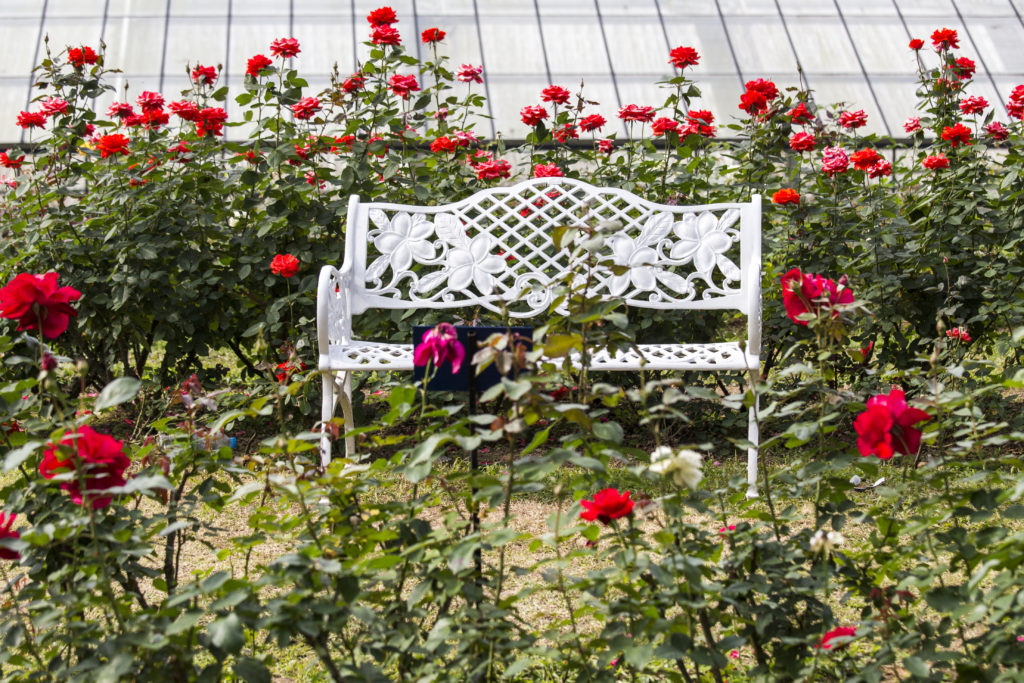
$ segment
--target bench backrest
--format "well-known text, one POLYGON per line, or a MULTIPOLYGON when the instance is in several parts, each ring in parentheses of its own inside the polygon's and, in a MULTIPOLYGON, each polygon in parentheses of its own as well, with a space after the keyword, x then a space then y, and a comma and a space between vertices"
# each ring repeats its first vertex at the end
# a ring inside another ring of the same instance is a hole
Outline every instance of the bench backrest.
POLYGON ((555 295, 551 284, 580 269, 567 249, 555 250, 551 232, 559 225, 617 224, 619 231, 607 240, 607 262, 631 267, 624 275, 602 267, 595 272, 593 295, 617 298, 632 306, 667 309, 734 309, 746 314, 759 314, 761 213, 760 196, 747 203, 677 206, 652 203, 621 189, 596 187, 572 178, 539 178, 510 186, 486 189, 455 203, 430 207, 362 202, 354 195, 349 206, 345 256, 342 272, 348 275, 350 315, 374 308, 443 308, 480 306, 499 313, 505 301, 512 317, 529 317, 547 311, 555 295))

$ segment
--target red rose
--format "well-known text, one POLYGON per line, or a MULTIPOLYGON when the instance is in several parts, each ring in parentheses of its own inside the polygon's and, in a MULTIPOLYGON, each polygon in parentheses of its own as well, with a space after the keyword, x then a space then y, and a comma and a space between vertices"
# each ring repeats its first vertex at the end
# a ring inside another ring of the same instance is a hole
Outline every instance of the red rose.
POLYGON ((458 81, 468 83, 482 83, 482 66, 474 66, 470 64, 462 64, 457 72, 456 76, 458 81))
POLYGON ((857 170, 865 171, 881 160, 881 156, 873 149, 867 148, 858 151, 850 156, 850 160, 854 165, 857 170))
POLYGON ((46 98, 41 101, 40 108, 41 110, 48 118, 58 114, 66 114, 70 104, 65 100, 58 98, 46 98))
POLYGON ((147 128, 156 130, 169 122, 169 114, 162 109, 147 112, 138 117, 134 125, 143 125, 147 128))
POLYGON ((442 322, 432 329, 424 333, 420 342, 414 349, 414 366, 420 367, 432 363, 436 369, 451 362, 451 372, 456 375, 461 368, 465 355, 465 348, 458 340, 456 330, 450 323, 442 322))
POLYGON ((584 499, 579 502, 584 509, 580 514, 580 518, 589 521, 599 521, 607 526, 612 520, 631 515, 635 504, 630 498, 630 491, 619 492, 616 488, 606 488, 595 494, 592 501, 584 499))
POLYGON ((181 140, 179 143, 168 148, 168 153, 169 157, 179 163, 186 163, 192 159, 186 155, 191 154, 191 150, 186 140, 181 140))
POLYGON ((299 360, 298 367, 290 361, 286 361, 277 365, 275 375, 278 381, 282 383, 289 381, 291 375, 297 372, 307 370, 307 365, 299 360))
MULTIPOLYGON (((14 540, 20 538, 20 533, 11 528, 15 520, 17 515, 12 513, 8 514, 0 511, 0 540, 14 540)), ((16 551, 8 548, 0 547, 0 559, 16 561, 20 559, 20 554, 16 551)))
POLYGON ((603 139, 596 142, 597 147, 599 152, 610 155, 614 149, 614 142, 610 139, 603 139))
POLYGON ((136 115, 131 104, 115 102, 111 104, 107 111, 107 115, 112 118, 125 119, 136 115))
POLYGON ((509 178, 511 166, 509 162, 502 160, 494 160, 479 163, 474 166, 478 179, 483 180, 509 178))
POLYGON ((442 136, 434 140, 431 144, 430 150, 435 153, 450 152, 456 151, 457 145, 455 141, 446 136, 442 136))
POLYGON ((985 98, 980 96, 968 96, 959 103, 960 110, 966 115, 974 115, 983 113, 989 104, 985 98))
POLYGON ((281 38, 273 41, 270 46, 271 54, 276 57, 289 58, 297 56, 301 51, 299 43, 296 38, 281 38))
POLYGON ((582 118, 579 122, 580 129, 585 132, 590 132, 596 130, 600 130, 607 122, 605 118, 600 114, 593 114, 582 118))
POLYGON ((270 269, 273 274, 278 274, 285 278, 291 278, 298 272, 300 265, 299 260, 294 256, 290 254, 278 254, 272 259, 270 269))
POLYGON ((838 317, 839 311, 835 310, 835 306, 853 304, 854 298, 852 290, 844 285, 841 290, 839 283, 819 275, 802 273, 797 267, 780 277, 782 288, 784 307, 790 320, 798 325, 808 326, 808 315, 819 316, 823 310, 830 311, 833 318, 838 317))
POLYGON ((43 112, 32 112, 20 111, 16 120, 16 124, 24 129, 35 128, 44 128, 46 123, 47 117, 43 112))
POLYGON ((222 127, 227 119, 227 114, 223 108, 217 107, 209 107, 202 109, 199 113, 199 120, 196 126, 196 134, 203 138, 208 133, 217 136, 222 135, 222 127))
POLYGON ((523 123, 529 126, 534 127, 540 124, 542 120, 548 117, 549 113, 542 105, 527 106, 521 109, 521 119, 523 123))
POLYGON ((342 83, 342 89, 347 93, 352 93, 361 90, 365 87, 365 81, 364 76, 360 73, 353 74, 342 83))
POLYGON ((415 76, 416 75, 406 75, 394 74, 389 81, 389 86, 394 94, 403 98, 408 98, 410 92, 419 91, 420 87, 415 76))
POLYGON ((91 47, 85 46, 81 48, 68 48, 67 54, 68 58, 68 62, 77 68, 81 68, 85 64, 96 64, 98 60, 98 56, 91 47))
POLYGON ((217 71, 215 67, 211 66, 206 66, 198 65, 192 70, 191 75, 193 82, 199 85, 212 85, 217 79, 217 71))
POLYGON ((58 287, 59 275, 53 271, 39 276, 26 273, 19 274, 0 290, 0 317, 19 321, 18 331, 39 329, 40 323, 43 336, 50 339, 57 338, 67 329, 70 317, 77 317, 77 312, 69 305, 81 297, 81 293, 70 286, 58 287))
POLYGON ((812 134, 804 132, 794 134, 790 139, 789 144, 794 151, 810 151, 814 149, 816 145, 816 139, 812 134))
POLYGON ((664 117, 661 117, 654 120, 651 125, 652 134, 656 137, 662 136, 670 131, 679 133, 679 123, 675 120, 664 117))
MULTIPOLYGON (((1001 141, 1007 139, 1009 135, 1009 130, 1004 125, 997 121, 993 121, 984 128, 990 137, 997 141, 1001 141)), ((1 158, 4 155, 0 155, 1 158)))
POLYGON ((921 430, 914 428, 915 424, 932 419, 926 411, 907 406, 904 391, 894 386, 887 395, 877 395, 867 400, 866 409, 854 420, 854 427, 858 435, 857 447, 861 455, 866 457, 873 455, 883 460, 888 460, 896 453, 907 455, 915 455, 920 447, 921 430))
POLYGON ((117 154, 127 155, 129 153, 128 148, 129 140, 127 136, 121 134, 101 135, 94 144, 101 154, 101 158, 106 158, 112 155, 117 154))
POLYGON ((85 503, 81 484, 83 480, 93 509, 105 508, 111 501, 111 495, 91 495, 95 492, 102 492, 113 487, 122 486, 126 483, 123 474, 130 465, 130 461, 123 451, 123 443, 107 435, 98 433, 88 426, 81 426, 74 432, 65 435, 59 446, 49 445, 39 466, 40 475, 47 479, 64 472, 77 472, 75 477, 60 484, 60 488, 70 493, 73 503, 80 505, 85 503), (67 455, 68 450, 74 451, 67 455))
POLYGON ((941 136, 943 140, 950 142, 952 147, 955 148, 960 144, 971 145, 971 133, 970 129, 961 123, 958 123, 953 126, 944 127, 941 136))
POLYGON ((909 48, 916 51, 922 49, 924 45, 924 40, 915 38, 909 42, 909 48))
POLYGON ((714 123, 714 116, 709 110, 688 110, 687 115, 692 122, 696 124, 697 128, 696 132, 705 137, 715 137, 715 128, 709 124, 714 123))
POLYGON ((890 162, 883 159, 881 159, 872 165, 867 169, 869 178, 876 178, 886 176, 890 176, 892 172, 892 166, 890 162))
POLYGON ((675 48, 670 51, 670 59, 668 63, 672 64, 675 68, 683 69, 688 66, 693 66, 699 63, 700 57, 697 51, 693 48, 680 46, 675 48))
POLYGON ((805 102, 800 102, 797 106, 790 110, 787 114, 793 124, 803 124, 810 123, 814 118, 810 111, 806 107, 805 102))
MULTIPOLYGON (((856 632, 856 627, 839 627, 826 633, 822 638, 820 642, 816 647, 820 649, 827 650, 832 649, 832 640, 839 638, 846 638, 853 637, 856 632)), ((846 643, 835 643, 836 648, 846 643)))
POLYGON ((772 195, 772 203, 783 205, 786 204, 799 204, 800 200, 800 195, 795 190, 787 188, 779 190, 772 195))
POLYGON ((904 128, 907 133, 914 133, 920 131, 921 129, 920 117, 908 117, 904 124, 904 128))
POLYGON ((655 111, 653 107, 649 106, 640 106, 633 103, 619 109, 618 116, 621 120, 629 122, 650 122, 654 119, 655 111))
POLYGON ((428 28, 422 32, 421 37, 423 43, 436 43, 441 41, 446 37, 446 32, 437 28, 428 28))
POLYGON ((247 64, 246 73, 254 78, 259 78, 262 69, 272 66, 273 62, 269 58, 262 54, 258 54, 248 59, 247 64))
POLYGON ((291 109, 297 119, 304 120, 311 119, 317 112, 321 111, 321 107, 320 100, 315 97, 306 97, 301 99, 295 104, 291 106, 291 109))
POLYGON ((551 177, 563 177, 564 173, 558 165, 554 164, 535 164, 533 171, 534 178, 551 177))
POLYGON ((779 96, 779 90, 774 82, 761 78, 744 83, 747 91, 751 90, 762 93, 767 101, 773 100, 779 96))
POLYGON ((1008 98, 1010 102, 1015 103, 1024 103, 1024 84, 1020 85, 1017 85, 1011 92, 1008 98))
POLYGON ((164 97, 158 93, 147 91, 143 91, 137 98, 137 103, 140 107, 143 113, 147 113, 161 110, 164 106, 165 102, 164 97))
POLYGON ((554 85, 550 85, 541 91, 540 99, 544 102, 552 102, 555 104, 564 104, 568 102, 570 98, 570 92, 566 89, 562 87, 554 85))
POLYGON ((382 26, 388 26, 398 21, 395 11, 390 6, 385 6, 373 10, 368 14, 367 19, 371 26, 377 27, 382 26))
POLYGON ((821 163, 821 169, 823 173, 829 176, 839 173, 844 173, 848 170, 849 159, 844 149, 840 147, 824 147, 821 163))
POLYGON ((168 104, 169 110, 183 120, 191 122, 197 122, 201 119, 200 110, 195 102, 185 100, 172 102, 168 104))
POLYGON ((960 80, 968 80, 973 77, 976 70, 976 65, 974 61, 966 57, 958 57, 955 61, 951 68, 960 80))
POLYGON ((1013 118, 1024 119, 1024 102, 1012 102, 1012 101, 1007 104, 1007 113, 1013 118))
POLYGON ((401 45, 401 39, 399 31, 388 25, 375 26, 371 32, 371 42, 377 45, 401 45))
POLYGON ((931 170, 936 170, 948 168, 950 164, 950 160, 943 154, 936 154, 938 155, 928 156, 922 162, 922 166, 931 170))
POLYGON ((25 154, 19 157, 11 156, 13 150, 8 150, 4 152, 0 152, 0 165, 6 168, 15 169, 20 168, 25 158, 25 154))
POLYGON ((931 39, 934 47, 939 51, 959 48, 957 31, 952 29, 943 28, 933 32, 931 39))
POLYGON ((867 124, 867 114, 862 110, 856 111, 845 111, 840 114, 839 122, 842 127, 849 129, 854 129, 862 127, 867 124))
POLYGON ((761 92, 754 90, 747 90, 741 95, 741 99, 738 108, 742 109, 752 116, 761 113, 767 109, 767 98, 761 92))

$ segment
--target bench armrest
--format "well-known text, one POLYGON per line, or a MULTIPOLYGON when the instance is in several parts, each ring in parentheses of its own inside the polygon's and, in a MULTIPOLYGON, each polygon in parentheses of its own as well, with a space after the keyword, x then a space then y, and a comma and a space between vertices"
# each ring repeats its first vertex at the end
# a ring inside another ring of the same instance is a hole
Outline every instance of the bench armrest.
POLYGON ((318 283, 317 298, 317 329, 319 360, 319 369, 323 370, 328 368, 330 342, 331 338, 346 344, 351 338, 351 312, 350 300, 352 277, 350 269, 344 268, 340 271, 333 266, 327 265, 321 269, 318 283))

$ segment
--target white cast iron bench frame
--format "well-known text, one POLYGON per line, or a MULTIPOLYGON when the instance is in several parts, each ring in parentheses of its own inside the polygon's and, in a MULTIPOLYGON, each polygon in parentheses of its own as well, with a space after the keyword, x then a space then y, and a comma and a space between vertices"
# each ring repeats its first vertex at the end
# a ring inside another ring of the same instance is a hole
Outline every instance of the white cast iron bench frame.
MULTIPOLYGON (((760 378, 761 304, 761 196, 749 202, 688 206, 657 205, 619 188, 599 188, 572 178, 539 178, 513 185, 482 190, 459 202, 429 207, 377 202, 364 204, 355 194, 349 201, 344 261, 340 270, 328 265, 321 268, 317 298, 318 366, 323 382, 322 421, 330 421, 340 400, 347 431, 354 428, 351 399, 353 371, 413 370, 413 345, 357 340, 352 335, 352 318, 370 309, 482 307, 500 314, 504 302, 512 317, 534 317, 547 311, 555 296, 550 285, 576 268, 567 249, 556 251, 550 239, 553 227, 613 222, 622 228, 608 239, 608 262, 631 267, 624 275, 598 268, 591 294, 620 299, 629 306, 676 310, 734 309, 747 316, 747 339, 743 342, 647 344, 613 357, 606 351, 596 352, 589 361, 591 370, 743 371, 755 387, 760 378)), ((748 496, 756 495, 758 427, 754 402, 748 417, 748 496)), ((326 428, 321 441, 322 465, 331 459, 331 443, 326 428)), ((354 437, 345 437, 346 454, 355 454, 354 437)))

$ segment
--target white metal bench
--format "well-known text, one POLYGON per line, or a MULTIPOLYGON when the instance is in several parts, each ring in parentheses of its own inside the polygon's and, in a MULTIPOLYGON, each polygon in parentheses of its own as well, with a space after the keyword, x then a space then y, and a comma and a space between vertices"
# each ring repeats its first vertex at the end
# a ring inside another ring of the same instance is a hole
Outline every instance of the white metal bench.
MULTIPOLYGON (((761 197, 747 203, 677 206, 652 203, 621 189, 595 187, 579 180, 541 177, 510 186, 482 190, 459 202, 431 207, 361 202, 357 195, 350 198, 344 261, 340 269, 324 265, 319 278, 317 309, 319 367, 323 380, 322 420, 330 421, 340 400, 347 430, 354 429, 351 400, 353 371, 413 370, 413 345, 357 340, 352 337, 352 318, 370 309, 482 307, 500 314, 503 304, 512 317, 534 317, 547 311, 555 295, 551 285, 576 268, 567 249, 555 250, 551 237, 554 227, 613 222, 622 228, 608 240, 608 262, 631 268, 624 274, 598 269, 592 294, 620 299, 629 306, 677 310, 732 309, 748 316, 746 342, 645 344, 614 356, 602 351, 591 356, 590 368, 598 370, 744 371, 755 385, 759 378, 759 352, 761 333, 761 197)), ((748 495, 756 495, 758 429, 753 406, 749 414, 748 495)), ((330 439, 325 430, 321 445, 323 465, 330 461, 330 439)), ((346 453, 354 454, 354 438, 346 437, 346 453)))

